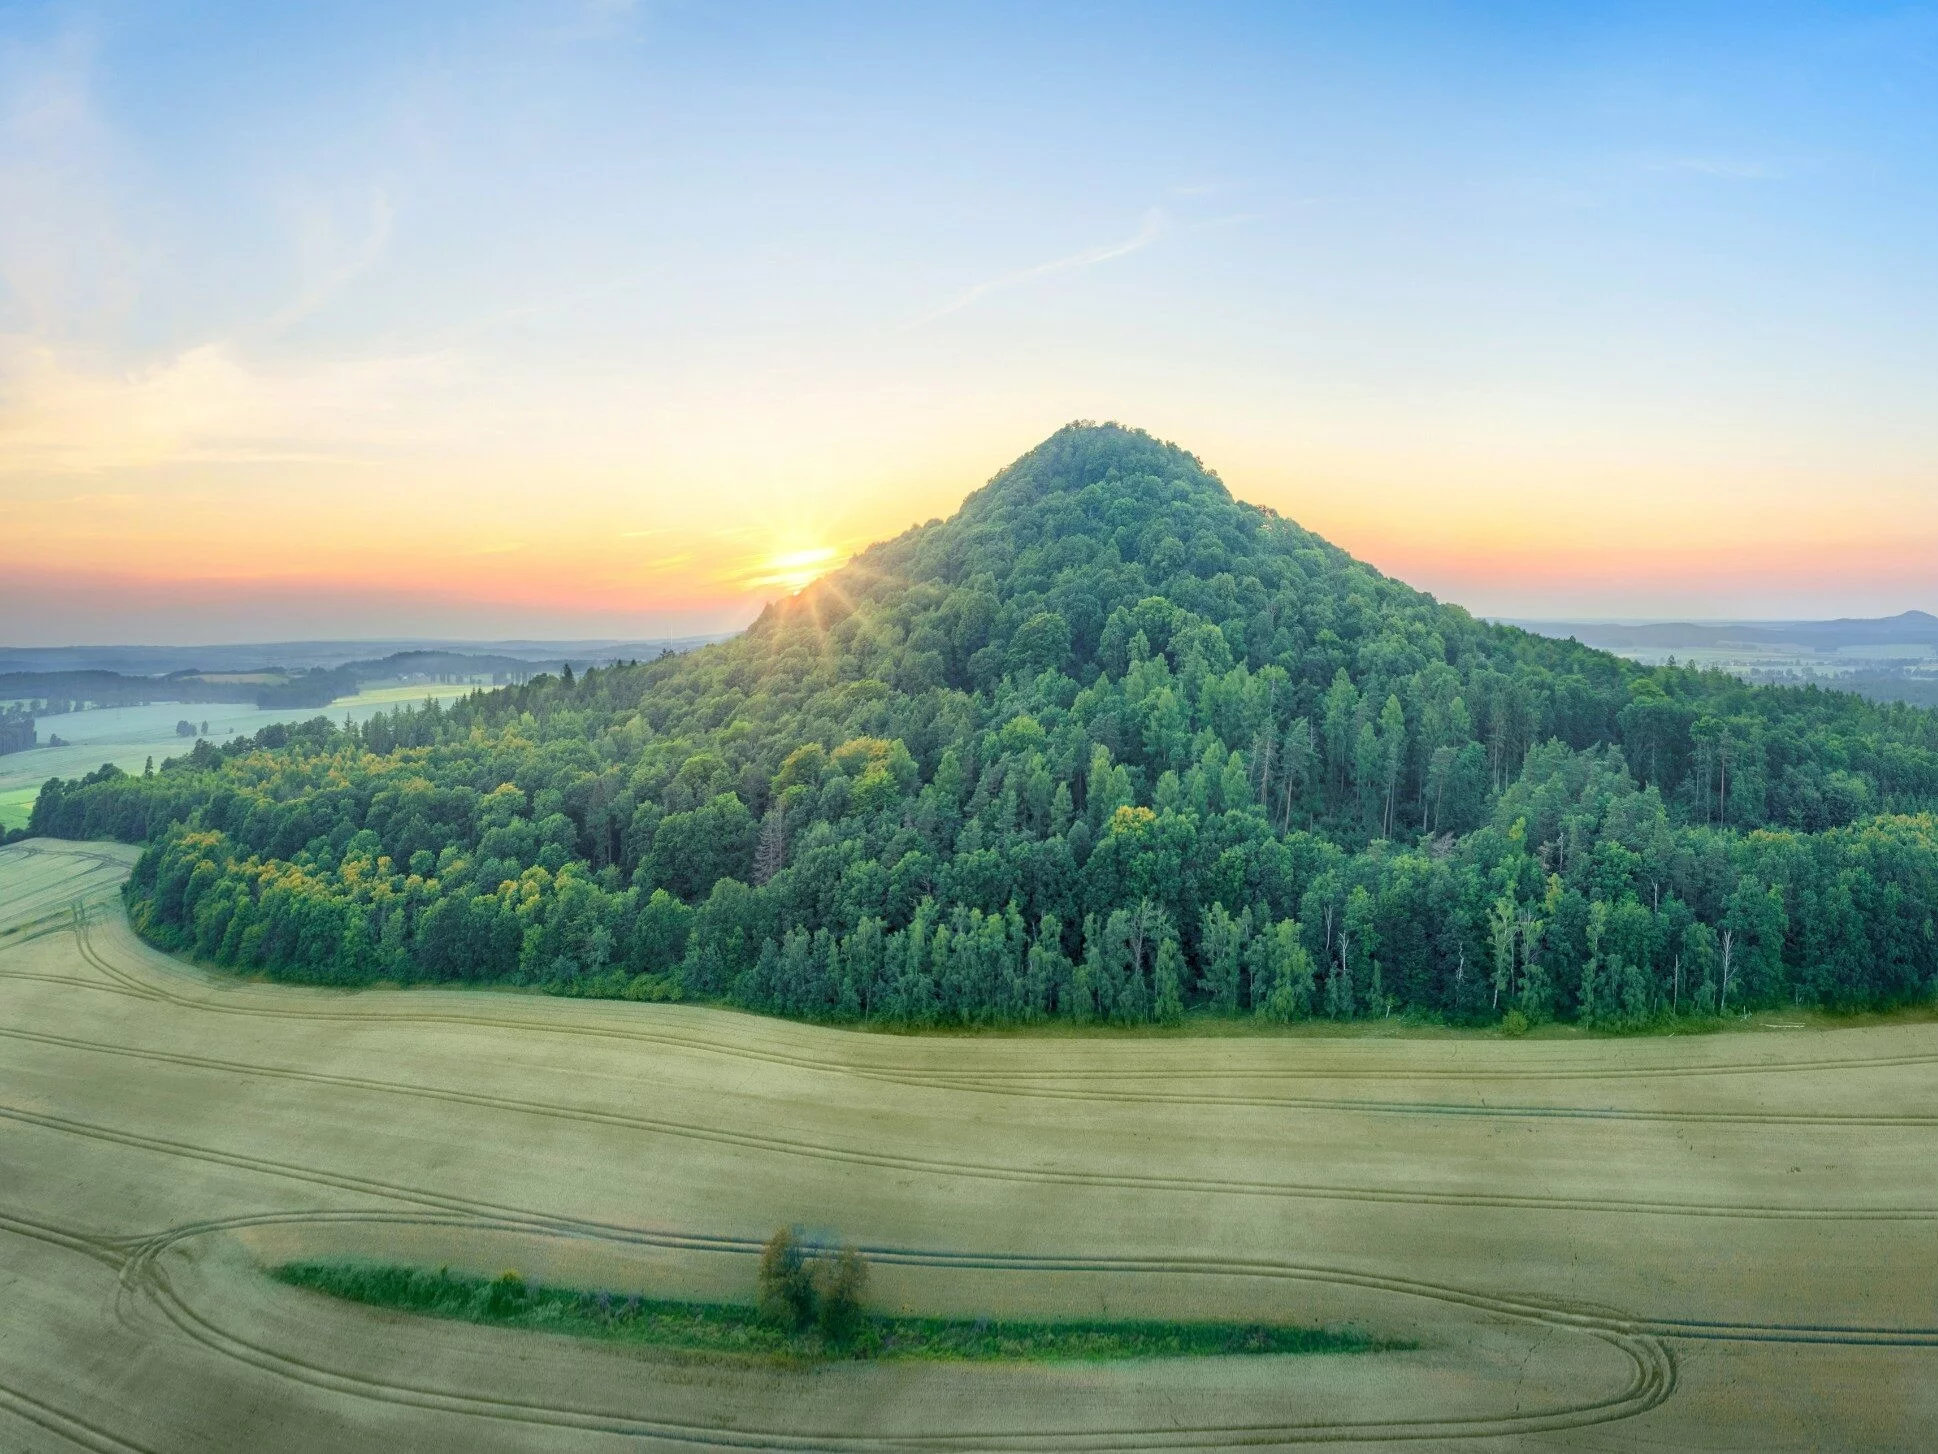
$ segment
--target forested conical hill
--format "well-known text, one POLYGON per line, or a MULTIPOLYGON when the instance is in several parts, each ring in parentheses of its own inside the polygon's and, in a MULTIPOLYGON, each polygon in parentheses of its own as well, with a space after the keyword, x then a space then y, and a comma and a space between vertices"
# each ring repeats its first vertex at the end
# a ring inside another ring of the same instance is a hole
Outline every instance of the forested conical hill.
POLYGON ((498 980, 578 994, 709 998, 791 1014, 920 1023, 1175 1019, 1188 1010, 1283 1019, 1415 1011, 1469 1021, 1518 1012, 1614 1025, 1761 1003, 1877 1004, 1933 993, 1938 895, 1938 716, 1836 692, 1751 687, 1719 673, 1639 668, 1604 653, 1488 624, 1392 581, 1274 513, 1237 502, 1192 456, 1130 428, 1073 424, 1003 471, 954 515, 880 544, 723 644, 649 663, 550 679, 337 729, 324 719, 173 761, 151 778, 104 772, 42 791, 31 831, 150 841, 129 889, 136 924, 156 942, 222 964, 320 982, 498 980))

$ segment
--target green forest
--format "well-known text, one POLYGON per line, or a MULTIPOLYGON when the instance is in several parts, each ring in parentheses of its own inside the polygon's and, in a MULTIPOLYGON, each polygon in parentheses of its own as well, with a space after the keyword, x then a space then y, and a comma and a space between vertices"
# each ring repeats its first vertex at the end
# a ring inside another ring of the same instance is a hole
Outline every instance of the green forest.
POLYGON ((1358 1019, 1406 1012, 1464 1023, 1570 1020, 1611 1030, 1759 1006, 1871 1007, 1930 997, 1938 983, 1938 713, 1814 688, 1752 686, 1718 672, 1636 666, 1606 653, 1484 622, 1387 577, 1271 511, 1241 503, 1193 456, 1131 428, 1073 424, 1004 470, 956 513, 875 546, 723 643, 649 662, 554 676, 342 727, 322 718, 219 747, 206 740, 149 776, 102 771, 42 789, 29 832, 147 844, 127 891, 135 925, 151 942, 223 966, 316 984, 498 982, 566 994, 712 1001, 792 1016, 911 1025, 1174 1022, 1188 1015, 1358 1019))

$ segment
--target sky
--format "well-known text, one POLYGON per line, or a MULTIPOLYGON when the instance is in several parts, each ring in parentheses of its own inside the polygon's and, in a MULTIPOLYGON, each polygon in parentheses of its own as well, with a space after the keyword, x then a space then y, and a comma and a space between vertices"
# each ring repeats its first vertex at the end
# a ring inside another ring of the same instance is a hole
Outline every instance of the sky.
POLYGON ((730 3, 39 4, 0 0, 0 643, 204 642, 363 636, 630 636, 727 629, 868 542, 937 516, 1068 419, 1141 425, 1197 453, 1241 498, 1272 506, 1387 571, 1481 614, 1547 618, 1784 617, 1938 610, 1938 5, 883 4, 730 3))

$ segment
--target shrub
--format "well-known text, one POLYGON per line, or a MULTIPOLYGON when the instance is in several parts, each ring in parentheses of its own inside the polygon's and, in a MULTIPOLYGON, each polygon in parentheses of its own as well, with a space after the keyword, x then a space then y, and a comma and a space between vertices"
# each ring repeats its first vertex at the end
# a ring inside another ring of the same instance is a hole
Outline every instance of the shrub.
POLYGON ((1502 1034, 1511 1037, 1519 1037, 1525 1035, 1529 1028, 1529 1019, 1520 1009, 1510 1009, 1502 1018, 1500 1029, 1502 1034))
POLYGON ((490 1285, 487 1295, 487 1307, 490 1312, 502 1316, 516 1309, 525 1301, 526 1287, 522 1276, 515 1270, 506 1270, 490 1285))

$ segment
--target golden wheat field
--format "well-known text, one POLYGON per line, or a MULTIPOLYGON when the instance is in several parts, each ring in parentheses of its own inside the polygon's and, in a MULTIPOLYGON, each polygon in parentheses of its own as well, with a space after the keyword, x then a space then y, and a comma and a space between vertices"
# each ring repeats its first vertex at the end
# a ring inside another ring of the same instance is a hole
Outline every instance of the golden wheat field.
POLYGON ((1409 1444, 1474 1449, 1931 1448, 1938 1425, 1938 1024, 1574 1042, 1312 1038, 896 1037, 814 1028, 702 1008, 427 991, 331 992, 220 981, 146 949, 128 929, 117 896, 133 850, 33 840, 0 852, 0 1449, 107 1451, 668 1449, 1093 1450, 1409 1444), (760 1240, 784 1221, 867 1249, 880 1307, 978 1317, 1220 1317, 1347 1325, 1415 1346, 1380 1353, 1065 1364, 829 1363, 790 1368, 417 1318, 328 1299, 270 1281, 259 1268, 296 1256, 356 1255, 685 1297, 745 1299, 760 1240))

